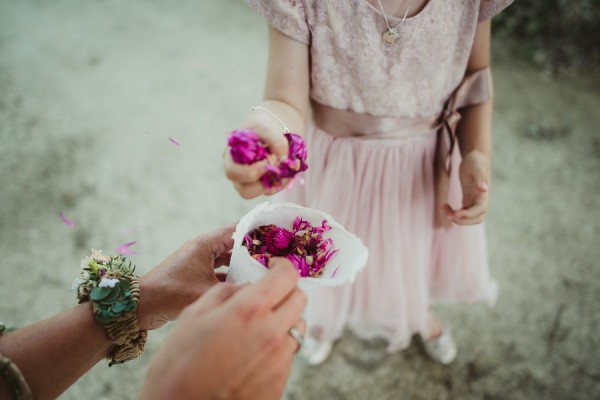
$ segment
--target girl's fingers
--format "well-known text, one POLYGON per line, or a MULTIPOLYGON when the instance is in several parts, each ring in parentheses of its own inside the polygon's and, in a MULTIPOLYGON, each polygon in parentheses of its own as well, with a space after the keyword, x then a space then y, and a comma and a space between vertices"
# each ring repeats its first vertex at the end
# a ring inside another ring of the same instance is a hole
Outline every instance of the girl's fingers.
POLYGON ((263 182, 245 183, 239 183, 234 181, 233 183, 235 188, 244 199, 252 199, 259 196, 267 193, 267 191, 262 183, 263 182))
POLYGON ((265 191, 265 194, 269 196, 279 193, 282 190, 288 187, 292 179, 293 178, 285 178, 281 180, 281 185, 276 187, 272 187, 271 189, 265 191))
POLYGON ((450 206, 449 204, 444 204, 442 207, 442 212, 449 218, 454 216, 455 212, 450 206))
POLYGON ((260 177, 265 173, 268 163, 267 159, 262 160, 250 165, 238 164, 233 161, 229 152, 226 150, 224 157, 224 167, 227 178, 234 182, 243 183, 251 183, 259 181, 260 177))
POLYGON ((459 210, 454 212, 454 215, 450 218, 456 223, 462 225, 467 225, 480 223, 485 215, 487 211, 487 202, 486 195, 482 193, 476 197, 474 203, 471 207, 464 209, 459 210))
POLYGON ((279 192, 283 189, 289 184, 290 180, 291 179, 287 178, 282 181, 282 185, 277 187, 273 187, 270 189, 266 189, 262 182, 260 181, 252 183, 243 183, 233 182, 234 186, 243 198, 248 199, 252 199, 261 195, 273 195, 279 192))
POLYGON ((270 150, 272 154, 273 154, 279 159, 284 159, 288 157, 289 150, 289 146, 286 137, 282 134, 277 134, 273 135, 266 135, 261 137, 262 139, 270 150))

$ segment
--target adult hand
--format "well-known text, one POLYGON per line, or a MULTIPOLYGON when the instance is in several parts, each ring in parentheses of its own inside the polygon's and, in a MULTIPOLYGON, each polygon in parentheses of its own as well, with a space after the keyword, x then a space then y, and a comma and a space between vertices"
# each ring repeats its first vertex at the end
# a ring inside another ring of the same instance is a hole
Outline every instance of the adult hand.
POLYGON ((304 336, 306 326, 300 315, 306 305, 306 296, 296 287, 297 273, 288 260, 273 258, 271 270, 255 284, 238 287, 228 284, 223 284, 213 288, 183 311, 175 327, 152 360, 141 396, 145 399, 161 399, 165 398, 194 399, 232 398, 239 399, 280 399, 283 392, 298 345, 288 332, 295 325, 304 336))
POLYGON ((229 264, 233 242, 232 236, 235 227, 229 226, 199 236, 186 242, 177 250, 152 270, 140 278, 141 296, 137 311, 140 329, 156 329, 168 322, 177 318, 182 309, 196 300, 214 285, 219 284, 219 278, 215 273, 215 268, 229 264))
POLYGON ((453 210, 447 203, 444 207, 444 212, 449 219, 455 223, 461 225, 468 225, 481 223, 483 220, 488 208, 489 198, 489 192, 490 162, 489 157, 478 151, 474 151, 465 155, 462 159, 459 170, 459 174, 463 196, 461 209, 453 210))

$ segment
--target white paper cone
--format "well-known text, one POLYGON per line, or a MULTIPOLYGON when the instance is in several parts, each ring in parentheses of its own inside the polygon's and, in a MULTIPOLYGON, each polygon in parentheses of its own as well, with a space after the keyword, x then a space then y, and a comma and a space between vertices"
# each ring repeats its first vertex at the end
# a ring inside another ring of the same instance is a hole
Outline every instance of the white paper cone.
POLYGON ((329 215, 321 211, 303 207, 292 203, 271 203, 266 202, 257 206, 253 209, 240 220, 233 235, 234 243, 229 271, 227 277, 227 281, 237 284, 255 281, 268 272, 267 268, 251 257, 247 248, 243 245, 244 235, 256 228, 263 225, 273 224, 291 230, 294 221, 298 216, 309 222, 314 226, 320 226, 323 219, 327 220, 332 229, 322 234, 325 239, 329 238, 333 239, 333 248, 338 251, 327 263, 321 276, 317 278, 309 277, 300 277, 298 285, 301 289, 306 289, 316 286, 336 286, 354 281, 356 275, 366 264, 369 252, 360 239, 347 231, 329 215))

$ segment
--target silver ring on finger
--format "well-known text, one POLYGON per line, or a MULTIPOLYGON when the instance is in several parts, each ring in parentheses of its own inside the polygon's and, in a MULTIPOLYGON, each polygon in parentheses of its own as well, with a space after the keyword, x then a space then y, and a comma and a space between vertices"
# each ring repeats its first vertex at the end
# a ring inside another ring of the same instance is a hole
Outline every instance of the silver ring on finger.
POLYGON ((298 346, 295 352, 297 353, 301 348, 303 344, 304 340, 304 338, 300 332, 300 331, 297 326, 293 326, 289 331, 290 336, 295 340, 298 346))

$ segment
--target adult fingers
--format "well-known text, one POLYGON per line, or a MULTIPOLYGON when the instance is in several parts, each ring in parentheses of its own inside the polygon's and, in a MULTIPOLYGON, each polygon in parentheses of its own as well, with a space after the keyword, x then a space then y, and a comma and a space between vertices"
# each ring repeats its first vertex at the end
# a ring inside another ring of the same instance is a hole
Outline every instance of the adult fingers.
POLYGON ((227 272, 221 271, 217 272, 215 274, 217 278, 220 282, 225 282, 227 277, 227 272))
POLYGON ((233 241, 232 236, 235 231, 236 227, 232 224, 212 231, 208 233, 209 240, 210 240, 213 246, 213 250, 216 257, 225 252, 231 251, 233 245, 233 241))
POLYGON ((291 351, 296 354, 300 349, 302 345, 302 342, 306 334, 306 323, 303 319, 299 319, 289 330, 288 335, 290 339, 288 341, 291 345, 291 351), (293 335, 292 331, 294 328, 301 338, 299 343, 293 335))
POLYGON ((274 310, 272 319, 273 329, 276 331, 284 330, 285 331, 289 330, 292 325, 299 319, 307 304, 307 297, 300 289, 296 288, 285 298, 278 304, 274 310))
POLYGON ((273 258, 270 262, 270 269, 266 274, 253 284, 238 293, 235 299, 242 309, 251 314, 255 313, 259 309, 272 309, 284 300, 296 287, 298 275, 295 269, 288 260, 280 258, 273 258))
POLYGON ((190 242, 195 248, 196 253, 201 256, 205 263, 212 261, 215 268, 225 265, 229 265, 229 261, 231 256, 231 252, 234 242, 232 237, 235 230, 235 225, 229 225, 204 234, 200 235, 190 242))
POLYGON ((220 305, 233 296, 236 292, 240 291, 240 287, 230 283, 223 283, 221 282, 214 285, 186 309, 196 314, 200 313, 201 314, 210 310, 220 305))
POLYGON ((221 267, 224 266, 229 266, 231 260, 232 252, 233 251, 229 250, 219 255, 215 258, 215 268, 221 267))

